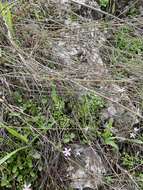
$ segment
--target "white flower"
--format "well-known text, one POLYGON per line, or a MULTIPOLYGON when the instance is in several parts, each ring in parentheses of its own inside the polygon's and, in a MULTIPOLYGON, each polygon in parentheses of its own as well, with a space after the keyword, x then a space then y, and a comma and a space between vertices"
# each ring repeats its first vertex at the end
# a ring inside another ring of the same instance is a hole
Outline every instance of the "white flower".
POLYGON ((63 153, 65 157, 67 157, 71 156, 71 148, 64 148, 64 149, 63 153))
POLYGON ((33 190, 29 187, 31 187, 31 184, 29 184, 25 183, 24 186, 23 190, 33 190))
POLYGON ((80 156, 81 154, 78 150, 76 153, 76 156, 80 156))
POLYGON ((136 134, 134 133, 130 133, 130 138, 135 138, 136 136, 136 134))
POLYGON ((139 131, 139 128, 135 127, 134 130, 135 133, 139 131))

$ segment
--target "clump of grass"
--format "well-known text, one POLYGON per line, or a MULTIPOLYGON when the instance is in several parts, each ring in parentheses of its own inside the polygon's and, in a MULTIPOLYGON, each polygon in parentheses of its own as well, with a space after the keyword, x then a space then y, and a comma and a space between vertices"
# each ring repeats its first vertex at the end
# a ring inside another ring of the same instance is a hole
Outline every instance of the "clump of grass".
POLYGON ((140 33, 140 29, 132 26, 129 26, 125 24, 124 26, 121 26, 115 29, 114 34, 113 40, 111 42, 113 46, 112 47, 109 51, 110 51, 111 55, 109 59, 110 59, 110 65, 112 66, 112 70, 111 72, 115 78, 116 79, 122 79, 126 78, 139 76, 140 77, 142 72, 142 68, 143 58, 142 60, 143 52, 143 39, 140 33))
POLYGON ((129 54, 132 54, 132 56, 137 54, 138 55, 142 55, 143 53, 143 41, 142 36, 135 35, 134 32, 135 32, 132 27, 126 26, 122 27, 121 26, 117 32, 116 31, 115 38, 115 43, 116 43, 115 47, 120 49, 121 50, 125 51, 129 54))
MULTIPOLYGON (((117 81, 124 80, 125 82, 119 84, 121 87, 126 89, 126 92, 128 95, 133 106, 134 104, 137 109, 142 112, 142 87, 143 61, 142 56, 143 58, 143 40, 141 32, 141 28, 139 24, 135 23, 136 24, 130 23, 130 18, 128 23, 119 23, 110 30, 110 22, 109 25, 109 33, 112 37, 110 36, 108 43, 107 41, 107 46, 104 47, 106 51, 105 56, 105 61, 108 62, 107 65, 114 80, 117 81), (131 82, 127 82, 125 81, 131 80, 131 82)), ((135 181, 137 186, 142 189, 141 180, 142 180, 140 176, 142 172, 141 173, 142 158, 141 154, 142 150, 137 145, 137 147, 129 143, 124 142, 114 141, 114 143, 118 146, 118 150, 120 153, 118 164, 131 174, 135 181), (138 156, 137 154, 138 151, 138 156)), ((133 133, 134 137, 130 142, 140 142, 142 147, 142 133, 138 132, 137 134, 133 133)), ((105 139, 105 135, 107 135, 107 143, 110 138, 115 140, 116 138, 111 131, 106 129, 102 135, 105 139)), ((111 178, 107 176, 107 183, 114 185, 114 174, 111 178)), ((142 130, 142 125, 139 121, 139 123, 135 125, 138 129, 142 130)), ((111 128, 109 129, 114 129, 114 122, 111 128)))
POLYGON ((21 190, 26 182, 33 183, 33 182, 35 183, 38 178, 38 172, 40 172, 42 168, 40 161, 40 159, 41 155, 37 152, 33 152, 34 150, 35 149, 31 147, 31 148, 30 152, 29 149, 21 151, 10 157, 1 167, 2 178, 1 179, 1 188, 8 189, 10 189, 16 187, 16 189, 21 190))
MULTIPOLYGON (((85 138, 81 133, 80 128, 92 127, 99 124, 98 118, 99 116, 99 111, 104 106, 103 101, 99 97, 89 94, 85 95, 79 102, 76 102, 76 99, 69 102, 68 108, 65 105, 67 104, 66 99, 62 98, 59 96, 55 86, 52 85, 51 90, 51 97, 43 95, 37 102, 38 97, 29 99, 20 91, 13 92, 13 97, 11 100, 14 104, 20 111, 16 112, 14 111, 6 113, 5 125, 1 125, 5 133, 9 140, 5 141, 6 136, 2 138, 3 145, 4 147, 1 154, 3 160, 6 153, 11 154, 12 151, 21 147, 27 145, 26 149, 19 152, 15 152, 15 154, 8 158, 2 165, 2 176, 1 187, 9 189, 16 187, 21 190, 25 182, 31 183, 33 187, 38 184, 34 182, 36 181, 41 173, 45 173, 47 168, 45 168, 43 161, 43 154, 40 150, 42 136, 48 138, 52 135, 51 140, 50 140, 55 147, 62 147, 67 144, 76 142, 83 143, 85 138), (55 143, 52 139, 57 138, 57 132, 61 133, 61 139, 55 143), (79 130, 80 131, 76 130, 76 125, 80 126, 79 130), (71 110, 70 113, 67 109, 71 110), (11 147, 8 145, 11 144, 11 147), (9 148, 5 147, 9 146, 9 148), (65 130, 62 132, 60 131, 65 130)), ((48 157, 45 159, 49 159, 48 157)))

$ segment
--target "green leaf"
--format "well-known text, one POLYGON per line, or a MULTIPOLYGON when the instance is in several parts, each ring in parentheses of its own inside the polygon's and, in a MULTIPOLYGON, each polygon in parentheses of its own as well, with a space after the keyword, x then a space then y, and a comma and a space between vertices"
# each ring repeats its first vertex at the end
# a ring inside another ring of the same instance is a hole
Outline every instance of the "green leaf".
POLYGON ((0 137, 0 144, 3 140, 3 137, 0 137))
POLYGON ((134 139, 128 139, 128 141, 136 144, 143 144, 143 141, 142 140, 134 139))
POLYGON ((37 152, 36 152, 31 156, 36 159, 40 159, 41 157, 41 155, 37 152))
POLYGON ((14 166, 12 170, 12 173, 16 173, 17 169, 17 166, 14 166))
POLYGON ((17 178, 17 177, 19 174, 18 170, 13 174, 13 178, 17 178))
POLYGON ((108 5, 109 1, 110 0, 100 0, 100 4, 101 6, 106 7, 108 5))
POLYGON ((26 143, 28 143, 28 139, 23 135, 22 135, 15 130, 11 128, 7 127, 5 127, 8 132, 15 137, 16 137, 22 141, 26 143))
POLYGON ((122 141, 126 141, 137 144, 141 144, 142 146, 143 142, 142 140, 134 139, 130 139, 122 137, 112 137, 112 139, 118 139, 122 141))
POLYGON ((16 112, 12 112, 8 115, 11 116, 19 117, 20 115, 20 113, 16 112))
POLYGON ((118 146, 114 141, 112 138, 109 138, 105 140, 105 144, 108 145, 109 145, 116 149, 117 150, 118 150, 118 146))
POLYGON ((0 10, 1 14, 7 25, 9 30, 12 32, 13 32, 13 27, 12 18, 12 14, 10 9, 11 9, 13 5, 8 4, 8 2, 3 2, 5 3, 0 2, 0 10))
POLYGON ((15 150, 10 153, 9 153, 1 159, 0 160, 0 165, 1 165, 5 162, 15 154, 20 151, 27 148, 27 146, 23 147, 22 147, 15 150))
POLYGON ((5 128, 9 133, 15 137, 16 137, 22 141, 26 143, 28 143, 29 142, 27 138, 23 135, 22 135, 12 128, 9 127, 0 122, 0 128, 5 128))
POLYGON ((33 167, 32 160, 30 158, 27 162, 28 167, 31 168, 33 167))
POLYGON ((17 179, 18 182, 22 181, 23 177, 22 175, 19 175, 17 179))
POLYGON ((67 137, 63 139, 63 142, 66 144, 70 142, 70 138, 67 137))
POLYGON ((23 169, 23 165, 20 165, 19 168, 21 171, 23 169))
POLYGON ((30 173, 31 177, 35 177, 35 174, 32 170, 30 173))
POLYGON ((73 133, 71 133, 70 136, 71 139, 74 139, 75 138, 75 134, 73 133))
POLYGON ((64 143, 68 143, 74 139, 75 138, 75 134, 73 133, 69 134, 65 134, 63 141, 64 143))
POLYGON ((7 179, 3 178, 1 180, 1 187, 3 187, 9 184, 9 181, 7 179))

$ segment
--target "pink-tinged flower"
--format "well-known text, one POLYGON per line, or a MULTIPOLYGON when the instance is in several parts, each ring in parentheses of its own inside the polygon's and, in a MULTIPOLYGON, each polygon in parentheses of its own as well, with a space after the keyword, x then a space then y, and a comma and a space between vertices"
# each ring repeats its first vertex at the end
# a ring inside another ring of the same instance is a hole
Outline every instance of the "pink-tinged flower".
POLYGON ((71 155, 71 148, 64 148, 64 149, 63 153, 65 157, 70 157, 71 155))

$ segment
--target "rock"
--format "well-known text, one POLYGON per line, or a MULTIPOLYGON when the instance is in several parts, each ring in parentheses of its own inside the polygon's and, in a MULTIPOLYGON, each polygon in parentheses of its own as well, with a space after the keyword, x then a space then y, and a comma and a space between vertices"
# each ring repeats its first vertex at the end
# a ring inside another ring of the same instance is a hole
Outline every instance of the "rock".
POLYGON ((98 189, 98 187, 102 184, 103 174, 106 173, 106 170, 101 158, 97 152, 96 151, 96 150, 89 146, 79 145, 73 145, 73 151, 74 157, 73 162, 69 163, 68 171, 68 175, 71 181, 70 185, 72 188, 81 190, 85 188, 98 189))
POLYGON ((93 25, 87 27, 83 27, 77 22, 76 24, 74 23, 70 25, 70 30, 67 32, 62 32, 58 41, 54 40, 52 52, 53 58, 54 58, 56 62, 60 64, 62 68, 62 76, 64 75, 70 79, 75 78, 93 80, 97 79, 101 79, 107 75, 107 71, 105 65, 104 65, 99 52, 99 47, 102 46, 102 45, 105 40, 104 36, 102 34, 99 30, 97 26, 98 22, 93 24, 93 25))
MULTIPOLYGON (((58 66, 59 63, 58 71, 63 78, 74 82, 79 93, 78 95, 79 97, 87 93, 85 89, 91 89, 96 91, 100 94, 103 94, 107 103, 107 108, 103 112, 103 116, 102 120, 106 120, 113 118, 115 122, 118 127, 115 131, 116 131, 116 135, 125 137, 129 137, 129 132, 132 128, 133 125, 139 122, 138 117, 133 113, 138 112, 137 107, 134 106, 127 93, 125 88, 120 87, 118 84, 115 84, 110 73, 108 71, 107 65, 103 61, 100 52, 100 47, 104 46, 106 39, 102 31, 98 27, 98 21, 92 23, 90 19, 87 26, 82 25, 79 20, 75 21, 71 21, 67 22, 67 26, 68 30, 62 30, 59 35, 57 41, 55 38, 52 47, 52 57, 58 66), (103 82, 110 79, 113 82, 103 82), (86 82, 82 83, 82 80, 86 82), (83 86, 83 89, 80 87, 83 86), (77 85, 80 84, 80 86, 77 85)), ((82 6, 77 8, 82 10, 82 6)), ((69 6, 73 6, 69 4, 69 6)), ((77 4, 74 5, 77 6, 77 4)))

